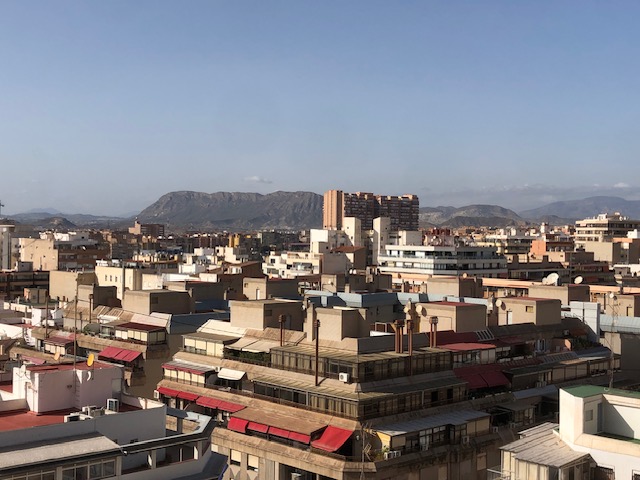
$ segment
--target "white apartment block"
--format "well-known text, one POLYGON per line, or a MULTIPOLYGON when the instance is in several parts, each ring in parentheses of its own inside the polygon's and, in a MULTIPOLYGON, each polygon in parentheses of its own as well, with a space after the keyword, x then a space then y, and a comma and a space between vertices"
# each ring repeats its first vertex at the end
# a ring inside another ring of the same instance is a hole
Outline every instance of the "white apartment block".
POLYGON ((582 385, 560 389, 559 394, 560 405, 559 424, 546 423, 520 433, 520 439, 502 447, 501 469, 494 472, 498 478, 514 480, 640 480, 640 393, 591 385, 582 385))

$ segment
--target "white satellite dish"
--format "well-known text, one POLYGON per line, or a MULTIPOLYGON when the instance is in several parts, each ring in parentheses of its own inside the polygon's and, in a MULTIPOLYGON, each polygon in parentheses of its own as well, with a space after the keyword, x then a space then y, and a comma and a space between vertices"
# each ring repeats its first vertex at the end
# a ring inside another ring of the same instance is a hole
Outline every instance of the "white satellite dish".
POLYGON ((469 276, 468 275, 466 272, 462 274, 462 278, 465 279, 469 276))
POLYGON ((555 285, 557 286, 559 278, 559 274, 557 273, 550 273, 546 278, 548 282, 547 285, 555 285))
POLYGON ((503 301, 501 299, 497 299, 495 303, 496 307, 500 308, 503 304, 503 301))
POLYGON ((583 281, 584 280, 582 276, 579 276, 574 279, 574 284, 581 284, 583 281))
POLYGON ((610 299, 614 301, 617 300, 617 296, 612 292, 611 291, 608 295, 610 299))

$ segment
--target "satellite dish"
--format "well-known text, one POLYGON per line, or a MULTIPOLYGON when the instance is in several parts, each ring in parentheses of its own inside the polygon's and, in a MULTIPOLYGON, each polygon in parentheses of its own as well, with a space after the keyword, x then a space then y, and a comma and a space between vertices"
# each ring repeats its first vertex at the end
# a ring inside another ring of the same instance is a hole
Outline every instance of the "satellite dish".
POLYGON ((465 279, 469 276, 468 275, 466 272, 462 274, 462 278, 465 279))
POLYGON ((93 366, 95 360, 95 356, 92 352, 88 357, 87 362, 87 366, 89 367, 93 366))
POLYGON ((610 299, 615 301, 616 299, 617 301, 617 296, 612 292, 611 291, 608 295, 610 299))
POLYGON ((54 357, 53 357, 56 362, 59 361, 60 357, 60 353, 58 350, 54 355, 54 357))
POLYGON ((407 303, 404 308, 404 313, 408 313, 411 312, 412 306, 410 299, 409 301, 408 299, 407 303))
POLYGON ((496 307, 500 308, 503 304, 503 301, 501 299, 497 299, 495 303, 496 307))
POLYGON ((558 273, 552 273, 546 277, 548 282, 547 285, 557 285, 558 283, 559 277, 558 273))
POLYGON ((574 281, 575 284, 581 284, 583 281, 583 277, 581 276, 579 276, 575 278, 574 281))
POLYGON ((421 316, 425 316, 427 315, 427 311, 425 307, 423 307, 425 306, 421 307, 420 312, 421 316))

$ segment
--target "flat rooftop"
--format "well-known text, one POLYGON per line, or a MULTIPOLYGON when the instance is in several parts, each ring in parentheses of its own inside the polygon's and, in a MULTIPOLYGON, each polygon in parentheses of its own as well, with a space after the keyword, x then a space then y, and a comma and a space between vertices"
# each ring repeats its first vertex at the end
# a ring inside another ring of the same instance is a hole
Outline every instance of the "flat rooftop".
MULTIPOLYGON (((37 413, 24 409, 5 412, 0 412, 0 432, 19 430, 35 427, 58 424, 64 423, 64 417, 69 414, 82 411, 80 408, 70 408, 66 409, 42 413, 37 413)), ((135 411, 141 409, 125 404, 121 403, 119 412, 135 411)))
POLYGON ((631 398, 640 399, 640 392, 619 389, 615 388, 611 389, 606 387, 593 385, 580 385, 578 386, 564 387, 563 389, 575 397, 586 398, 601 394, 607 394, 631 398))

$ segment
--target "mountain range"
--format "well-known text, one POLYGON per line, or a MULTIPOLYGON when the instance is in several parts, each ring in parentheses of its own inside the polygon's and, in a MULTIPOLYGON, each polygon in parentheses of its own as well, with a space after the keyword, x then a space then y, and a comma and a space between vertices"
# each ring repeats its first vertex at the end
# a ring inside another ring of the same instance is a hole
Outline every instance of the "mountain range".
MULTIPOLYGON (((323 196, 312 192, 286 192, 280 191, 264 195, 256 193, 228 192, 207 193, 187 191, 169 192, 133 217, 128 218, 61 213, 51 209, 33 211, 8 217, 17 222, 29 224, 39 228, 61 229, 84 228, 103 228, 120 229, 132 225, 135 217, 143 223, 161 223, 176 231, 191 230, 233 230, 240 231, 264 229, 296 229, 321 228, 323 196)), ((421 227, 444 226, 448 227, 475 226, 514 226, 547 222, 551 224, 566 224, 602 213, 619 212, 633 219, 640 219, 640 201, 613 197, 598 196, 577 200, 557 202, 518 213, 498 205, 484 205, 424 207, 420 209, 420 223, 421 227)))

